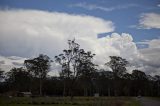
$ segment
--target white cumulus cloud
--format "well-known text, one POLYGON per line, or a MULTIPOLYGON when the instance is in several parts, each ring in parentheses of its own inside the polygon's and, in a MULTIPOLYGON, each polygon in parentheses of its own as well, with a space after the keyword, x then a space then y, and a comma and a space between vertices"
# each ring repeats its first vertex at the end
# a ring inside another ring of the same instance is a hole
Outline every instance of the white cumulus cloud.
MULTIPOLYGON (((37 56, 39 53, 43 53, 48 55, 53 58, 56 54, 57 55, 62 52, 62 50, 66 48, 67 46, 67 40, 70 39, 76 38, 76 41, 81 44, 81 47, 86 49, 87 50, 94 50, 97 44, 97 36, 99 33, 110 32, 114 31, 114 26, 112 22, 108 20, 104 20, 100 18, 91 16, 82 15, 78 15, 63 13, 34 10, 0 10, 0 55, 5 57, 3 58, 5 58, 9 56, 13 56, 11 57, 6 59, 6 61, 11 60, 15 59, 14 56, 19 57, 29 58, 37 56)), ((19 65, 19 64, 14 62, 7 65, 12 66, 14 65, 12 64, 19 65)))
POLYGON ((160 43, 160 39, 155 39, 151 40, 148 40, 141 43, 148 44, 148 48, 141 49, 139 50, 142 55, 143 53, 143 59, 141 61, 143 62, 143 66, 142 68, 141 66, 142 70, 144 70, 148 73, 153 74, 151 75, 156 74, 160 74, 160 60, 159 62, 160 58, 160 54, 159 56, 160 50, 160 45, 159 47, 160 43))
POLYGON ((160 14, 156 13, 146 13, 141 15, 141 19, 139 20, 140 28, 148 29, 155 28, 159 29, 160 27, 160 14))
POLYGON ((84 41, 87 39, 89 40, 93 39, 97 39, 97 34, 99 33, 108 32, 112 32, 114 29, 113 23, 110 21, 104 20, 100 18, 90 16, 80 15, 71 15, 66 13, 50 12, 34 10, 1 10, 0 13, 0 54, 9 56, 12 55, 18 56, 25 57, 36 55, 40 52, 49 54, 51 56, 60 52, 60 50, 63 50, 67 40, 75 38, 84 41), (84 38, 86 39, 81 39, 84 38))

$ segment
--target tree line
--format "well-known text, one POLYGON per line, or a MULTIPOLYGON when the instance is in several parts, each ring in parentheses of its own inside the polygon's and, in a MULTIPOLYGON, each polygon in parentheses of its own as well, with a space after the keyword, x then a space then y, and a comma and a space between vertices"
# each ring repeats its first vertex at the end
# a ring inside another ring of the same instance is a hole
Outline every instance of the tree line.
POLYGON ((24 60, 24 67, 18 68, 13 68, 8 72, 5 73, 4 71, 0 70, 0 94, 5 94, 8 92, 32 92, 33 95, 38 95, 42 96, 46 95, 51 96, 71 96, 71 98, 74 96, 93 96, 96 92, 101 96, 136 96, 140 95, 145 96, 160 96, 160 76, 158 75, 153 76, 145 74, 144 72, 136 69, 131 72, 133 73, 127 73, 126 66, 130 63, 125 59, 118 56, 110 56, 110 61, 104 64, 112 69, 112 72, 104 69, 97 69, 98 65, 94 64, 93 59, 95 55, 91 52, 80 48, 80 45, 73 40, 68 40, 68 48, 64 50, 61 54, 57 55, 53 61, 47 55, 41 54, 37 57, 30 59, 24 60), (50 76, 47 74, 50 70, 51 62, 55 62, 61 66, 61 70, 56 70, 59 71, 59 76, 50 76))

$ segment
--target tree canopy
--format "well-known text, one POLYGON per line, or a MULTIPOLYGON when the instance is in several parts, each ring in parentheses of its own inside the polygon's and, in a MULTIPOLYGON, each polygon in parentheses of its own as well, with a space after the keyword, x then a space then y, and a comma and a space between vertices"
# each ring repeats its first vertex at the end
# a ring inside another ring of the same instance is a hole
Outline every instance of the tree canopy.
POLYGON ((74 95, 79 96, 93 96, 96 92, 103 96, 135 96, 139 95, 146 96, 160 96, 160 76, 158 75, 152 76, 140 70, 136 69, 133 70, 132 73, 127 72, 127 68, 129 63, 128 60, 118 56, 110 56, 110 61, 105 64, 113 70, 111 71, 104 69, 98 69, 98 65, 94 64, 93 60, 95 55, 94 53, 81 49, 79 44, 74 40, 68 40, 68 48, 62 51, 59 55, 55 56, 55 63, 60 65, 62 69, 57 69, 59 72, 59 76, 49 76, 48 73, 50 70, 51 63, 52 61, 47 55, 41 54, 37 57, 25 60, 24 63, 25 67, 17 68, 12 68, 9 72, 5 72, 0 69, 0 93, 13 92, 23 92, 29 91, 33 93, 33 95, 37 95, 62 96, 69 96, 73 97, 74 95))
POLYGON ((110 56, 110 61, 105 64, 105 65, 109 66, 112 70, 114 74, 115 77, 122 77, 123 73, 124 75, 126 71, 126 67, 129 62, 125 59, 121 58, 123 57, 115 56, 110 56))

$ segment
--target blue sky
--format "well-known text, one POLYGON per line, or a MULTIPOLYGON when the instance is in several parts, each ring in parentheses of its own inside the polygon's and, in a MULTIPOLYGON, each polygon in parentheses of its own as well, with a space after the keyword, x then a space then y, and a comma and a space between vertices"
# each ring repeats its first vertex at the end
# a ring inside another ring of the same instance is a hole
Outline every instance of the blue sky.
MULTIPOLYGON (((0 3, 0 7, 3 8, 16 9, 14 8, 23 9, 34 9, 39 10, 59 12, 63 12, 71 14, 83 14, 102 18, 106 20, 110 20, 114 23, 115 27, 115 32, 121 33, 124 32, 130 33, 134 39, 135 42, 139 42, 145 40, 155 39, 159 38, 160 30, 156 28, 146 29, 142 29, 144 28, 139 29, 135 27, 130 27, 138 25, 141 14, 148 13, 160 13, 160 6, 157 5, 160 4, 160 1, 158 0, 109 0, 62 0, 14 0, 1 0, 0 3), (90 6, 94 6, 113 9, 114 10, 107 11, 97 8, 90 9, 80 6, 81 3, 81 5, 90 6)), ((101 38, 103 35, 102 33, 101 38)))
MULTIPOLYGON (((5 70, 9 70, 14 67, 18 67, 23 66, 24 60, 28 58, 32 58, 41 54, 45 54, 54 59, 54 56, 62 52, 63 49, 67 48, 66 43, 68 39, 76 38, 76 41, 80 44, 81 48, 85 49, 87 51, 91 51, 96 54, 94 60, 95 64, 99 64, 99 69, 102 68, 108 70, 110 69, 104 66, 105 63, 110 60, 109 56, 113 55, 120 56, 128 60, 131 65, 128 69, 128 73, 129 72, 134 69, 138 69, 152 75, 159 74, 160 76, 160 54, 159 56, 160 50, 160 0, 0 0, 0 68, 5 70)), ((57 64, 53 63, 51 73, 57 75, 58 72, 54 70, 60 70, 60 66, 57 66, 57 64)))

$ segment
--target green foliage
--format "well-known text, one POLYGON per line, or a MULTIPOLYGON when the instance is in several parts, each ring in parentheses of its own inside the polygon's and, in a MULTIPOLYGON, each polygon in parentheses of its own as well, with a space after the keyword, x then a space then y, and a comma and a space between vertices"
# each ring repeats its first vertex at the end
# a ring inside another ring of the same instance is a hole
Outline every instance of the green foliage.
POLYGON ((114 74, 115 77, 122 77, 123 73, 124 75, 126 71, 126 65, 127 67, 128 61, 127 60, 122 58, 123 57, 114 56, 110 56, 110 58, 111 60, 105 64, 105 65, 109 66, 112 70, 114 74))
POLYGON ((145 73, 141 71, 137 70, 133 70, 132 73, 132 78, 135 80, 147 80, 147 77, 145 73))
POLYGON ((29 72, 34 75, 34 76, 39 78, 44 79, 49 71, 50 65, 51 61, 52 62, 48 56, 46 55, 41 54, 37 57, 32 59, 25 60, 24 63, 28 71, 29 72))
POLYGON ((22 67, 20 68, 12 68, 8 73, 7 71, 7 75, 6 73, 7 77, 6 81, 10 86, 12 89, 12 90, 19 91, 24 91, 22 90, 27 91, 29 90, 28 86, 29 87, 30 80, 30 76, 28 72, 23 68, 22 67))
POLYGON ((0 67, 0 83, 1 81, 4 77, 4 72, 0 67))

